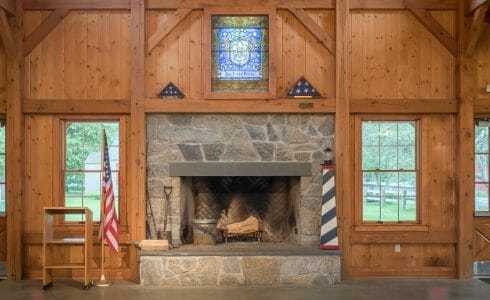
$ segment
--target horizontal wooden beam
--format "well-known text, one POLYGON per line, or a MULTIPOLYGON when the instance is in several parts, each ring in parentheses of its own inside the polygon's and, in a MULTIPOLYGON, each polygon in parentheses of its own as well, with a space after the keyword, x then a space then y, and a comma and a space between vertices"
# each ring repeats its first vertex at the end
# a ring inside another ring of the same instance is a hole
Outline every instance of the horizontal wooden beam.
POLYGON ((383 9, 400 10, 406 9, 407 2, 410 2, 413 8, 427 9, 432 10, 457 10, 457 0, 417 0, 413 1, 401 0, 350 0, 350 10, 361 10, 368 9, 379 10, 383 9))
MULTIPOLYGON (((15 15, 16 13, 16 0, 0 0, 0 8, 3 8, 7 13, 11 15, 15 15)), ((19 1, 21 0, 17 0, 19 1)))
POLYGON ((485 4, 487 4, 487 6, 490 2, 490 0, 465 0, 466 4, 465 11, 466 16, 470 16, 471 15, 480 7, 485 4))
MULTIPOLYGON (((30 233, 24 233, 22 236, 22 241, 24 245, 43 245, 43 233, 38 233, 32 232, 30 233)), ((119 244, 126 245, 131 245, 130 233, 125 232, 119 233, 119 244)), ((81 230, 77 232, 69 232, 69 233, 59 230, 54 230, 58 235, 62 235, 65 237, 72 237, 79 236, 83 235, 83 231, 81 230)), ((98 228, 94 224, 93 241, 94 245, 100 245, 100 241, 98 239, 98 228)), ((82 227, 82 225, 79 226, 82 227)))
POLYGON ((24 41, 24 56, 27 56, 37 45, 41 43, 44 39, 64 18, 71 10, 68 8, 57 8, 45 19, 43 21, 24 41))
POLYGON ((184 8, 191 9, 200 9, 218 7, 263 7, 265 6, 285 9, 290 8, 321 9, 335 9, 334 0, 271 0, 267 1, 261 0, 246 0, 248 1, 240 0, 147 0, 147 9, 180 9, 184 8))
POLYGON ((158 45, 177 25, 181 23, 181 22, 193 9, 178 9, 170 16, 168 20, 153 33, 148 40, 147 47, 147 51, 148 55, 154 48, 158 46, 158 45))
POLYGON ((289 99, 267 100, 217 100, 185 99, 180 100, 168 99, 162 100, 156 99, 147 99, 145 102, 145 112, 150 113, 333 113, 335 110, 335 99, 289 99))
POLYGON ((457 113, 457 99, 351 99, 350 104, 351 113, 457 113))
POLYGON ((6 50, 9 57, 13 57, 15 50, 15 45, 13 35, 9 24, 7 18, 5 11, 1 10, 0 11, 0 39, 3 45, 6 50))
POLYGON ((350 239, 352 244, 435 244, 455 244, 457 241, 456 233, 452 232, 446 232, 442 233, 438 232, 371 232, 352 232, 350 239))
POLYGON ((457 56, 458 49, 458 45, 456 40, 426 9, 417 8, 413 6, 408 6, 408 3, 407 8, 422 24, 426 29, 434 35, 434 36, 453 56, 457 56))
POLYGON ((466 55, 471 56, 475 49, 485 26, 484 22, 487 12, 489 8, 489 3, 485 3, 485 4, 478 7, 475 11, 472 21, 469 34, 467 41, 466 55))
POLYGON ((25 10, 52 10, 62 8, 73 10, 123 10, 130 10, 130 0, 17 0, 19 1, 23 1, 23 6, 25 10))
POLYGON ((490 113, 490 98, 479 98, 474 101, 474 113, 486 114, 490 113))
POLYGON ((335 55, 335 44, 333 40, 327 33, 324 29, 319 26, 305 11, 304 9, 300 8, 289 8, 289 11, 309 30, 322 44, 331 54, 335 55))
POLYGON ((67 114, 85 113, 96 114, 108 114, 112 113, 119 114, 125 114, 130 112, 130 104, 129 100, 118 99, 112 100, 65 100, 43 99, 41 100, 24 100, 23 105, 23 113, 40 114, 60 113, 67 114))
MULTIPOLYGON (((456 267, 434 267, 406 266, 402 268, 394 266, 395 267, 375 267, 371 266, 363 267, 358 267, 356 266, 349 269, 349 276, 354 277, 416 277, 425 278, 430 277, 453 278, 456 276, 456 267)), ((403 253, 403 247, 402 250, 403 253)))

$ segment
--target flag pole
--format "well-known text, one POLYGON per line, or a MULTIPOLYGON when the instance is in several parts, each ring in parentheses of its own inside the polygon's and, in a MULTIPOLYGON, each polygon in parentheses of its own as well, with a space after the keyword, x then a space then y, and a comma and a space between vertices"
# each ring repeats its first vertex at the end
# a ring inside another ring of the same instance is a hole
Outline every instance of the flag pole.
MULTIPOLYGON (((104 264, 105 258, 104 260, 105 254, 104 256, 105 236, 105 190, 106 189, 102 188, 102 193, 101 204, 100 227, 99 227, 101 238, 101 274, 99 280, 95 284, 95 286, 100 287, 105 287, 113 284, 105 279, 104 270, 104 264)), ((105 129, 102 129, 102 135, 101 137, 102 141, 101 146, 102 144, 101 154, 102 158, 101 162, 103 167, 103 176, 105 176, 105 157, 104 153, 105 145, 105 129)), ((102 183, 105 184, 105 178, 102 183)))

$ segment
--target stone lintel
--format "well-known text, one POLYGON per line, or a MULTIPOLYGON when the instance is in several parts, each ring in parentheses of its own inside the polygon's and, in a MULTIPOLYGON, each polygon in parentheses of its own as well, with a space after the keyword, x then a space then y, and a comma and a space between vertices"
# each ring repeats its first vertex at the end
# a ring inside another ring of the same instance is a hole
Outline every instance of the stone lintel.
POLYGON ((169 165, 169 173, 171 177, 188 176, 307 176, 307 177, 311 176, 311 162, 171 162, 169 165))

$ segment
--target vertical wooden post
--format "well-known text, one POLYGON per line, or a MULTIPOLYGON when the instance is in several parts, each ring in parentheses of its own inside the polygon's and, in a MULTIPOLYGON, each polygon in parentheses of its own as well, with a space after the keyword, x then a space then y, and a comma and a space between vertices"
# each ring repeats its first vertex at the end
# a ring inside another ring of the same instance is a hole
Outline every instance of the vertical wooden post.
POLYGON ((22 240, 23 198, 24 174, 23 170, 24 164, 24 133, 23 128, 24 124, 21 101, 23 97, 22 91, 23 67, 24 58, 23 60, 24 15, 22 1, 16 1, 16 13, 15 22, 13 22, 13 31, 15 48, 13 53, 8 56, 7 63, 7 101, 6 152, 7 166, 6 170, 7 204, 7 277, 12 280, 18 280, 22 279, 22 265, 23 261, 22 240))
POLYGON ((477 90, 476 83, 477 73, 475 53, 468 57, 466 54, 466 46, 470 27, 471 19, 465 17, 465 8, 464 1, 460 0, 457 13, 457 29, 459 43, 458 47, 456 91, 459 100, 458 107, 456 131, 457 136, 456 163, 456 174, 457 196, 458 203, 457 214, 458 218, 457 223, 458 233, 457 256, 457 276, 461 279, 468 279, 472 277, 472 263, 473 221, 474 197, 474 101, 477 96, 477 90))
MULTIPOLYGON (((141 240, 145 238, 145 162, 146 158, 145 139, 145 123, 144 100, 145 96, 144 85, 145 49, 145 0, 131 0, 131 91, 130 150, 130 187, 129 202, 131 206, 130 226, 131 240, 141 240)), ((138 259, 135 248, 131 248, 131 253, 130 262, 132 279, 137 279, 139 267, 138 259)))
POLYGON ((351 218, 351 187, 350 183, 353 165, 351 164, 350 143, 349 101, 350 99, 350 46, 351 42, 350 35, 350 0, 344 0, 336 2, 336 96, 335 138, 336 149, 335 153, 336 157, 336 194, 339 223, 339 228, 340 248, 342 251, 342 277, 349 277, 348 267, 350 259, 350 247, 349 238, 351 218))

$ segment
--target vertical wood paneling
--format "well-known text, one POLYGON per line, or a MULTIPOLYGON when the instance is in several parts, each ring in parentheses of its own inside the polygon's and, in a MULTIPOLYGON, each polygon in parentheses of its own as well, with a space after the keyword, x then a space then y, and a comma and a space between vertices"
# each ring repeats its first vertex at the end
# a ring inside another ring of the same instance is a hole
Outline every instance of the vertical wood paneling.
POLYGON ((0 113, 5 113, 6 107, 6 93, 7 75, 6 77, 7 71, 7 59, 6 52, 4 48, 0 42, 0 113))
MULTIPOLYGON (((129 50, 128 33, 129 23, 128 12, 122 11, 72 11, 26 58, 26 96, 31 99, 129 99, 129 50)), ((32 32, 50 12, 29 11, 25 13, 26 34, 32 32)))
MULTIPOLYGON (((159 93, 168 82, 172 81, 183 91, 187 98, 198 99, 202 98, 202 80, 210 80, 202 77, 202 29, 204 25, 201 11, 194 11, 171 31, 169 35, 146 57, 145 83, 146 89, 146 98, 156 98, 159 93)), ((277 84, 276 91, 279 98, 284 96, 292 85, 303 75, 307 78, 325 98, 332 98, 334 94, 334 58, 314 36, 287 10, 279 10, 276 19, 277 37, 273 46, 277 48, 277 84)), ((331 36, 334 37, 334 12, 325 10, 306 11, 310 17, 331 36)), ((173 11, 157 10, 147 11, 146 29, 147 37, 155 32, 157 28, 165 23, 173 11)))
MULTIPOLYGON (((456 158, 455 151, 456 143, 455 126, 455 115, 435 114, 433 115, 423 115, 420 123, 422 135, 419 140, 422 144, 420 155, 421 178, 418 204, 420 209, 426 209, 427 213, 423 212, 422 220, 428 227, 428 232, 421 233, 435 236, 452 234, 456 237, 456 207, 455 164, 456 158)), ((430 273, 434 275, 447 276, 456 276, 456 249, 454 244, 423 243, 400 243, 401 249, 399 253, 395 252, 395 245, 391 242, 382 240, 382 238, 376 237, 376 243, 353 244, 350 249, 351 257, 349 261, 349 268, 353 276, 403 276, 430 273)), ((352 233, 356 234, 355 228, 352 233)))
MULTIPOLYGON (((454 83, 455 58, 423 26, 407 11, 382 11, 378 10, 355 12, 351 13, 352 31, 352 98, 363 99, 377 98, 384 99, 454 99, 454 83)), ((431 13, 451 34, 455 33, 455 12, 439 11, 431 13)))
POLYGON ((490 94, 485 92, 484 91, 487 84, 490 84, 490 24, 483 23, 485 27, 478 42, 476 54, 477 58, 477 71, 478 77, 477 82, 477 86, 479 97, 484 98, 490 98, 490 94))

